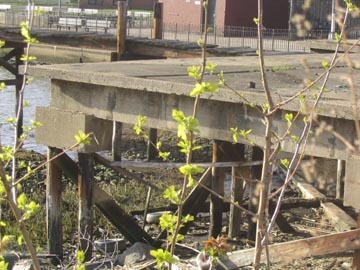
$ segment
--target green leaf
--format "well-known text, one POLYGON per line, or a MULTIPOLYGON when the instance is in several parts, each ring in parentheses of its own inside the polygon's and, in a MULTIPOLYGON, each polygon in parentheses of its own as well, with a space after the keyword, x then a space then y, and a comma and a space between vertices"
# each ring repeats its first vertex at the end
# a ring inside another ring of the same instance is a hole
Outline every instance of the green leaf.
POLYGON ((177 205, 181 204, 180 203, 180 200, 178 194, 173 185, 171 185, 171 186, 167 188, 164 192, 163 197, 166 199, 168 199, 173 203, 177 205))
POLYGON ((193 164, 185 164, 179 168, 179 171, 184 175, 190 175, 198 173, 203 173, 204 171, 204 169, 193 164))
POLYGON ((291 135, 291 140, 292 138, 293 142, 297 143, 299 141, 299 137, 295 135, 291 135))
POLYGON ((197 42, 198 46, 202 48, 203 48, 204 44, 203 40, 201 39, 200 38, 197 42))
POLYGON ((163 159, 164 161, 167 160, 170 155, 170 152, 159 152, 159 157, 163 159))
POLYGON ((79 263, 83 263, 85 260, 85 252, 81 250, 78 250, 77 253, 77 262, 79 263))
POLYGON ((335 40, 338 42, 342 41, 342 38, 340 34, 336 32, 335 33, 335 40))
POLYGON ((194 216, 188 214, 188 215, 182 217, 182 222, 185 223, 191 222, 194 221, 194 216))
POLYGON ((0 85, 0 90, 4 90, 6 88, 6 84, 3 82, 1 82, 0 85))
POLYGON ((158 250, 152 250, 150 251, 150 255, 154 257, 156 259, 157 263, 157 268, 160 269, 164 263, 172 263, 172 264, 176 262, 175 258, 173 257, 169 251, 161 249, 156 249, 158 250))
POLYGON ((330 65, 327 61, 323 60, 325 61, 322 61, 322 66, 324 69, 328 69, 330 66, 330 65))
POLYGON ((23 242, 23 240, 24 240, 22 235, 20 235, 19 237, 18 235, 17 242, 18 246, 22 246, 23 242))
POLYGON ((5 41, 1 40, 0 41, 0 48, 4 46, 5 46, 5 41))
POLYGON ((259 19, 255 17, 254 19, 253 17, 253 21, 257 26, 259 23, 259 19))
POLYGON ((288 159, 280 159, 280 162, 285 168, 289 168, 289 164, 290 164, 288 159))
POLYGON ((195 80, 199 80, 201 77, 201 67, 199 66, 191 66, 187 68, 188 74, 188 76, 194 78, 195 80))
POLYGON ((8 270, 8 263, 4 260, 3 256, 1 256, 0 261, 0 270, 8 270))
POLYGON ((288 127, 290 127, 292 123, 293 120, 293 116, 294 117, 292 113, 286 113, 284 117, 287 122, 288 127))
POLYGON ((213 73, 214 72, 217 65, 213 63, 208 63, 205 67, 205 69, 209 71, 211 73, 213 73))
POLYGON ((17 199, 18 206, 21 210, 25 210, 26 209, 27 199, 26 195, 23 193, 19 195, 17 199))
POLYGON ((173 109, 172 112, 172 118, 176 121, 180 123, 182 123, 183 122, 185 118, 185 114, 180 110, 173 109))
POLYGON ((79 130, 78 134, 73 136, 78 144, 90 145, 91 141, 91 139, 89 135, 90 134, 85 134, 83 131, 79 130))

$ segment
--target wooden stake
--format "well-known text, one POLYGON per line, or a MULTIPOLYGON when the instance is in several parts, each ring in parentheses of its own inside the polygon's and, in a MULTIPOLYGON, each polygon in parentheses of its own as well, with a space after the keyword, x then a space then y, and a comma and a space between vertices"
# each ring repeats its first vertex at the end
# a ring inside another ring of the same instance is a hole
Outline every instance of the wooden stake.
MULTIPOLYGON (((213 194, 211 194, 210 207, 210 222, 209 235, 215 238, 221 233, 222 225, 223 201, 219 198, 213 194)), ((211 186, 213 191, 220 195, 224 196, 224 187, 225 175, 224 168, 220 168, 214 167, 212 170, 212 182, 211 186)), ((219 153, 219 147, 220 141, 215 141, 213 145, 213 152, 212 161, 215 162, 219 161, 220 158, 219 153)))
MULTIPOLYGON (((244 184, 243 186, 244 181, 240 178, 241 175, 239 167, 232 167, 231 190, 231 202, 234 203, 238 203, 240 206, 242 203, 244 188, 244 184)), ((241 210, 233 205, 232 203, 230 206, 229 227, 228 238, 232 238, 239 235, 240 231, 241 215, 241 210)))
POLYGON ((93 194, 94 180, 93 182, 94 175, 93 162, 93 158, 92 154, 78 153, 79 165, 78 187, 79 191, 79 248, 85 252, 85 260, 88 261, 92 258, 92 244, 93 222, 93 194))
POLYGON ((147 147, 147 161, 154 160, 157 155, 157 150, 155 146, 156 146, 157 140, 157 129, 151 128, 150 127, 149 134, 149 139, 147 147))
POLYGON ((123 126, 121 122, 119 122, 113 121, 113 127, 112 146, 112 155, 113 161, 121 161, 121 146, 122 128, 123 126))
POLYGON ((153 34, 152 38, 155 39, 162 39, 163 33, 163 3, 159 3, 158 2, 154 3, 154 9, 153 7, 154 15, 153 34))
POLYGON ((121 56, 122 57, 126 50, 126 26, 127 6, 127 2, 125 1, 118 1, 118 11, 117 30, 117 54, 118 60, 121 60, 121 56))
MULTIPOLYGON (((63 256, 62 214, 61 200, 62 196, 61 187, 61 180, 62 174, 60 169, 56 165, 54 161, 49 161, 47 167, 46 190, 46 212, 47 228, 48 250, 49 254, 55 254, 58 258, 52 258, 51 263, 55 265, 59 264, 63 256)), ((47 159, 50 160, 56 153, 53 148, 49 147, 47 159)))

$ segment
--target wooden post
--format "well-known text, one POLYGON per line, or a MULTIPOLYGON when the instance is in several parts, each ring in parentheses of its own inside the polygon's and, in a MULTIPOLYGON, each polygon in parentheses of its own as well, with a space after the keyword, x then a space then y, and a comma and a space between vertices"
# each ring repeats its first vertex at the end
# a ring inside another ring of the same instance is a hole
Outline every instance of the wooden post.
MULTIPOLYGON (((222 223, 223 201, 219 198, 213 194, 211 194, 210 207, 210 222, 209 235, 215 238, 221 233, 222 223)), ((218 168, 214 167, 212 170, 212 182, 211 186, 213 191, 220 195, 224 195, 224 183, 225 177, 224 168, 218 168)), ((220 141, 215 141, 213 145, 213 151, 212 162, 216 162, 220 161, 219 152, 219 147, 220 141)))
POLYGON ((154 160, 157 155, 156 142, 157 144, 157 129, 153 128, 150 128, 149 133, 149 138, 147 148, 147 161, 154 160))
POLYGON ((162 39, 163 35, 163 3, 159 3, 157 2, 155 3, 154 4, 153 10, 154 12, 154 16, 153 33, 153 39, 162 39))
POLYGON ((94 183, 93 179, 94 175, 93 162, 93 154, 78 153, 79 167, 78 181, 79 201, 79 222, 78 220, 79 228, 78 232, 79 234, 79 248, 85 252, 85 260, 88 261, 92 258, 92 242, 93 220, 93 191, 94 183))
POLYGON ((117 29, 117 60, 121 60, 121 58, 124 54, 126 50, 126 26, 127 6, 127 2, 125 1, 118 1, 118 8, 117 29))
POLYGON ((232 167, 231 180, 231 200, 232 204, 230 206, 229 227, 228 238, 232 238, 239 235, 240 231, 241 214, 241 210, 232 203, 236 203, 241 206, 242 202, 243 195, 244 189, 244 182, 241 178, 240 179, 241 175, 240 167, 232 167))
POLYGON ((112 157, 114 161, 121 161, 121 146, 122 128, 122 123, 120 122, 113 121, 113 127, 112 146, 112 157))
MULTIPOLYGON (((249 196, 249 210, 254 213, 257 213, 259 200, 259 185, 254 182, 253 181, 250 185, 249 196)), ((256 225, 257 223, 252 216, 249 216, 248 221, 248 231, 247 238, 250 240, 255 241, 256 233, 256 225)), ((257 147, 253 147, 252 158, 253 161, 258 160, 262 160, 263 158, 263 150, 257 147)), ((262 167, 253 167, 252 170, 252 179, 255 180, 260 180, 261 178, 262 167)))
POLYGON ((50 262, 54 264, 59 264, 61 259, 63 255, 62 222, 62 214, 61 199, 62 195, 61 188, 61 181, 62 173, 59 167, 55 163, 54 161, 48 161, 58 153, 54 148, 49 147, 48 150, 47 160, 48 160, 47 168, 46 189, 46 210, 47 228, 48 250, 49 254, 54 254, 58 257, 50 262))
POLYGON ((336 199, 341 199, 342 197, 342 191, 343 193, 342 186, 342 180, 344 176, 344 165, 345 161, 343 160, 337 160, 337 170, 336 187, 336 199))

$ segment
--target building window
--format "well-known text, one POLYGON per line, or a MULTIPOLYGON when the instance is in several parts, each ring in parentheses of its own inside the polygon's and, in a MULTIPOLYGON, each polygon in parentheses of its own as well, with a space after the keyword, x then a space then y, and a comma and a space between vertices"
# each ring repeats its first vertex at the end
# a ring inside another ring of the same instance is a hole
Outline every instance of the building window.
POLYGON ((90 5, 94 5, 101 6, 103 5, 103 0, 88 0, 88 4, 90 5))

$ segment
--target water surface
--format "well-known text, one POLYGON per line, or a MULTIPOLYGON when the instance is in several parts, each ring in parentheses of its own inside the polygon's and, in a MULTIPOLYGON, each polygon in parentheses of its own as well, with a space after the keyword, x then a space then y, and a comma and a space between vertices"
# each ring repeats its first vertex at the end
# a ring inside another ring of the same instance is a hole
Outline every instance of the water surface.
MULTIPOLYGON (((24 94, 24 100, 30 103, 30 106, 24 108, 24 125, 29 125, 31 120, 35 120, 35 106, 48 106, 50 102, 50 80, 44 79, 34 78, 32 82, 26 86, 24 94)), ((7 117, 15 118, 15 86, 7 86, 4 90, 0 91, 0 124, 1 122, 0 133, 1 145, 12 145, 14 137, 14 128, 5 122, 7 117)), ((42 145, 38 145, 35 143, 34 132, 32 132, 28 140, 25 141, 24 148, 29 150, 33 150, 38 152, 45 153, 46 151, 46 147, 42 145)), ((14 79, 13 75, 4 69, 0 67, 0 79, 14 79)))

